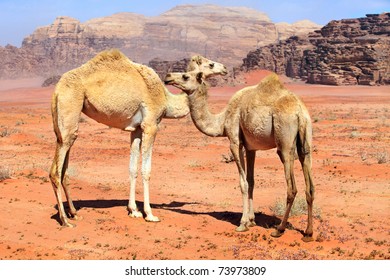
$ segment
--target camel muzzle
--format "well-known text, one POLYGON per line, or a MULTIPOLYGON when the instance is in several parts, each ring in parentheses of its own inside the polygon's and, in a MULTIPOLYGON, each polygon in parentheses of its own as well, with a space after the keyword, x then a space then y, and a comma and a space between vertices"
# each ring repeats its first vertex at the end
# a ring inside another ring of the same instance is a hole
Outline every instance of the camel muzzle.
POLYGON ((164 84, 167 85, 173 85, 174 83, 174 79, 173 79, 171 74, 169 73, 168 73, 165 78, 164 80, 164 84))

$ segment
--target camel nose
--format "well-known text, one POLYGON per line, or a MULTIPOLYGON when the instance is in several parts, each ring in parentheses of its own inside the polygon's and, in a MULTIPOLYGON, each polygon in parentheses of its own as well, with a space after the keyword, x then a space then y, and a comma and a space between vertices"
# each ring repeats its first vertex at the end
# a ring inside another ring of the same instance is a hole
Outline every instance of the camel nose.
POLYGON ((226 75, 228 74, 228 70, 227 70, 226 66, 224 66, 223 71, 224 72, 221 74, 226 75))

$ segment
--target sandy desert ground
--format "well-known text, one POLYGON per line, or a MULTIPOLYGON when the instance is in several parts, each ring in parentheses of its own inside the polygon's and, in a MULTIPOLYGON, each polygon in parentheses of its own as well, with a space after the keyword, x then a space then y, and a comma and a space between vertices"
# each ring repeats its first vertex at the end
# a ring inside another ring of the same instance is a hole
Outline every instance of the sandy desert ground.
MULTIPOLYGON (((314 231, 314 242, 308 243, 301 242, 302 232, 306 226, 306 212, 289 217, 290 227, 281 238, 275 239, 270 236, 274 226, 280 222, 281 215, 276 211, 285 201, 286 191, 283 169, 275 150, 257 152, 255 171, 255 205, 257 226, 244 233, 234 232, 240 220, 242 206, 236 167, 233 162, 226 163, 223 157, 229 157, 228 139, 208 137, 197 131, 189 116, 178 120, 162 120, 154 151, 151 184, 151 200, 155 215, 161 218, 161 223, 148 223, 143 220, 127 217, 128 188, 129 134, 100 124, 85 116, 81 117, 79 136, 71 152, 69 171, 72 196, 82 218, 75 228, 62 228, 59 223, 54 194, 47 174, 54 154, 55 142, 50 113, 50 97, 54 87, 40 88, 40 80, 0 81, 0 175, 9 179, 0 179, 0 259, 197 259, 390 259, 390 115, 390 86, 372 87, 337 87, 304 84, 284 78, 287 86, 304 100, 312 116, 314 135, 313 170, 316 188, 314 231)), ((222 109, 237 88, 210 88, 210 107, 214 113, 222 109)), ((297 202, 304 200, 304 183, 300 165, 296 160, 295 171, 298 188, 297 202)), ((256 71, 247 77, 247 85, 256 84, 265 73, 256 71)), ((140 179, 137 186, 137 200, 140 208, 144 198, 140 179)))

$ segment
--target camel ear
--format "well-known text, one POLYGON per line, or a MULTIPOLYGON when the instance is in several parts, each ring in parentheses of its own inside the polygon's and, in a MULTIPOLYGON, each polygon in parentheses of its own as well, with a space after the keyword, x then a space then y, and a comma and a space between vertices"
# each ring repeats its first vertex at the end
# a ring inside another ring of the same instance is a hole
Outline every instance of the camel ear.
POLYGON ((196 79, 200 84, 203 82, 203 72, 199 72, 198 74, 197 72, 196 79))
POLYGON ((195 58, 196 63, 199 65, 203 64, 202 63, 202 59, 198 54, 195 58))

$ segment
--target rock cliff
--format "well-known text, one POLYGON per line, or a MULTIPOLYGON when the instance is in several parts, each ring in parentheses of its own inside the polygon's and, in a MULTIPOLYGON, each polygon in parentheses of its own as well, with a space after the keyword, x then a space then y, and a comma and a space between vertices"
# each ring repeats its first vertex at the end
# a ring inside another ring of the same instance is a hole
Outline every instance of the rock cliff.
POLYGON ((294 36, 275 44, 271 44, 250 52, 244 60, 241 69, 245 71, 253 69, 266 69, 295 78, 300 78, 310 83, 316 83, 332 85, 361 85, 390 84, 390 12, 381 14, 370 14, 363 18, 332 21, 321 29, 310 33, 306 36, 294 36))
POLYGON ((249 51, 258 47, 272 43, 283 38, 303 32, 312 31, 320 27, 316 24, 306 21, 291 25, 272 23, 266 14, 252 9, 240 7, 225 7, 210 5, 183 5, 174 8, 156 17, 147 17, 132 13, 120 13, 105 17, 93 19, 83 23, 76 19, 64 16, 58 17, 51 25, 38 28, 29 36, 24 39, 21 49, 10 46, 0 48, 0 59, 7 62, 0 66, 0 78, 12 78, 31 75, 47 76, 60 74, 85 62, 100 51, 109 48, 118 48, 135 61, 146 64, 151 60, 158 57, 167 61, 172 61, 187 58, 194 54, 201 54, 223 63, 230 67, 239 65, 249 51))

